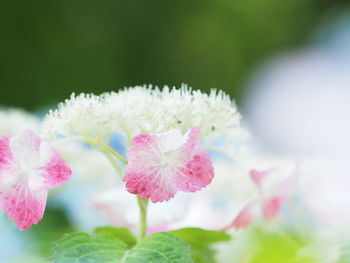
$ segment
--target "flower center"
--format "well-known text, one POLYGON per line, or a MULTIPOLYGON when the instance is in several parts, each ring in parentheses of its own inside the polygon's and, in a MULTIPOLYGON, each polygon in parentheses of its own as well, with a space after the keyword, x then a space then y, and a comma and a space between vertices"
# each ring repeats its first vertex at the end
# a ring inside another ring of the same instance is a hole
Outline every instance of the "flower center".
POLYGON ((19 172, 20 177, 27 177, 33 172, 32 169, 24 165, 21 165, 19 172))
POLYGON ((177 150, 173 151, 167 152, 161 154, 158 158, 159 158, 158 161, 159 166, 163 169, 168 169, 172 170, 176 168, 179 164, 181 159, 181 156, 179 156, 179 151, 175 151, 177 150))
POLYGON ((168 167, 172 165, 173 161, 170 156, 168 156, 165 154, 161 156, 160 159, 160 166, 163 167, 168 167))

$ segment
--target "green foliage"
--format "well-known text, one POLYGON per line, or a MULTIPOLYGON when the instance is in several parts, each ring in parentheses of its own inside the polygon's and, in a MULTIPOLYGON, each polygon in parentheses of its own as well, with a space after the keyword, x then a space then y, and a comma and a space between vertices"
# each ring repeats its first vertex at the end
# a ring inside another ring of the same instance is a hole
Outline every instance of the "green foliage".
POLYGON ((47 207, 43 218, 38 225, 32 225, 30 229, 24 232, 22 232, 24 236, 28 236, 31 240, 28 245, 33 252, 39 253, 42 257, 47 257, 51 254, 52 244, 54 242, 61 237, 64 233, 68 233, 74 231, 73 227, 70 223, 66 215, 63 210, 59 209, 55 209, 47 207))
POLYGON ((107 233, 111 234, 112 235, 116 238, 122 241, 127 244, 129 248, 133 247, 136 243, 136 239, 134 235, 131 233, 129 229, 122 227, 99 227, 94 230, 94 234, 107 233))
POLYGON ((153 234, 146 237, 139 243, 131 249, 127 256, 126 263, 193 263, 191 256, 191 252, 188 246, 178 238, 168 233, 163 232, 153 234))
POLYGON ((65 235, 57 244, 52 259, 53 263, 140 263, 193 263, 191 256, 191 252, 188 246, 178 238, 168 233, 157 233, 147 236, 139 243, 130 249, 127 244, 117 237, 122 238, 130 243, 130 238, 125 230, 110 228, 100 228, 96 230, 94 235, 89 235, 85 233, 74 233, 65 235))
POLYGON ((350 262, 350 241, 348 236, 346 236, 345 240, 341 240, 340 245, 341 243, 341 257, 338 263, 346 263, 350 262))
POLYGON ((233 258, 232 262, 249 263, 318 263, 311 253, 301 253, 310 245, 294 238, 282 229, 277 227, 270 229, 257 226, 253 226, 241 233, 237 238, 233 248, 233 258))
POLYGON ((192 256, 193 260, 197 263, 215 263, 215 251, 209 247, 214 244, 214 243, 228 241, 230 240, 230 236, 224 232, 203 230, 199 228, 185 228, 177 230, 171 231, 170 233, 178 237, 188 244, 189 244, 193 252, 194 252, 192 256))
POLYGON ((99 93, 131 85, 146 83, 178 85, 182 82, 187 82, 195 88, 207 89, 214 87, 228 91, 235 99, 242 91, 242 85, 255 67, 265 57, 282 51, 309 40, 311 30, 319 18, 332 7, 344 8, 348 1, 340 0, 289 0, 281 2, 280 0, 200 0, 188 1, 184 0, 172 1, 119 1, 63 0, 59 1, 33 0, 29 1, 3 1, 0 11, 0 22, 1 40, 0 44, 1 70, 0 86, 7 89, 1 95, 1 104, 13 105, 33 109, 63 100, 72 92, 90 92, 99 93), (31 90, 31 96, 27 96, 27 90, 31 90))
POLYGON ((86 233, 78 232, 76 233, 68 234, 64 236, 61 240, 59 240, 54 250, 54 254, 51 262, 58 263, 68 263, 75 262, 80 263, 87 262, 116 263, 121 261, 129 247, 126 244, 113 236, 112 234, 102 233, 94 235, 89 235, 86 233))

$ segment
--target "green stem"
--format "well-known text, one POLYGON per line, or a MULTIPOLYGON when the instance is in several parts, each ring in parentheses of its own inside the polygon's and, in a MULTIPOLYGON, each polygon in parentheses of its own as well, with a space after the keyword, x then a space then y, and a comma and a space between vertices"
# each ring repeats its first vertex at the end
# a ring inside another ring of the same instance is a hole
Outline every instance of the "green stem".
MULTIPOLYGON (((119 175, 123 176, 123 172, 120 166, 115 162, 114 158, 118 159, 118 160, 124 164, 127 164, 127 160, 125 158, 102 141, 101 138, 96 139, 92 139, 88 137, 81 137, 76 138, 84 141, 89 144, 94 148, 104 153, 107 158, 111 163, 116 171, 119 175)), ((139 242, 145 237, 147 230, 147 214, 148 200, 144 200, 139 197, 139 195, 137 195, 137 200, 139 208, 140 214, 139 223, 139 227, 138 242, 139 242)), ((130 144, 130 139, 128 139, 128 144, 130 144)))
POLYGON ((139 229, 138 242, 139 242, 145 237, 147 229, 147 214, 148 200, 142 200, 137 194, 137 199, 139 207, 140 214, 139 225, 139 229))
POLYGON ((102 149, 103 151, 113 156, 123 163, 123 164, 127 164, 127 162, 124 157, 107 145, 101 142, 98 144, 102 149))
POLYGON ((108 145, 104 143, 101 137, 93 138, 92 138, 88 136, 73 136, 69 135, 71 136, 67 136, 67 138, 75 140, 79 140, 84 142, 88 144, 94 148, 103 152, 104 153, 114 156, 117 159, 124 164, 127 164, 127 160, 124 157, 114 150, 108 145))

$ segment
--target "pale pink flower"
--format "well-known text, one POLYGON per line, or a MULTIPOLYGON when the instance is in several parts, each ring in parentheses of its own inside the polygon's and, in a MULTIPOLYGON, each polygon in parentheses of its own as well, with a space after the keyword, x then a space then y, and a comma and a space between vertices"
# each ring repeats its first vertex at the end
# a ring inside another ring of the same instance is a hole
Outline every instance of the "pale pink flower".
POLYGON ((37 224, 43 216, 47 197, 47 191, 52 188, 56 187, 70 179, 71 171, 57 151, 47 143, 42 141, 36 134, 28 130, 17 136, 0 136, 0 205, 7 214, 9 219, 13 219, 20 230, 25 230, 33 224, 37 224))
POLYGON ((267 194, 270 191, 265 191, 268 189, 263 189, 263 183, 266 178, 275 169, 266 170, 264 171, 252 170, 248 173, 252 181, 257 187, 258 197, 256 200, 251 201, 247 204, 241 210, 230 225, 224 228, 224 230, 231 228, 239 229, 248 227, 250 225, 255 221, 261 217, 268 221, 273 220, 277 216, 280 209, 283 204, 291 195, 291 189, 293 188, 293 184, 295 180, 295 172, 277 185, 276 186, 277 190, 273 191, 273 193, 267 194))
POLYGON ((151 199, 152 202, 159 202, 166 201, 173 197, 177 191, 190 192, 195 192, 208 185, 214 176, 214 172, 209 154, 203 148, 198 145, 200 134, 200 128, 194 127, 183 136, 179 130, 173 130, 163 134, 152 135, 146 134, 140 134, 133 138, 131 145, 127 152, 127 156, 128 164, 126 168, 124 180, 128 191, 134 194, 139 194, 141 199, 151 199))
POLYGON ((249 175, 254 184, 255 184, 259 191, 261 190, 264 179, 272 170, 261 171, 255 170, 254 169, 249 172, 249 175))
POLYGON ((233 221, 228 227, 224 228, 224 230, 226 230, 232 227, 236 228, 237 229, 246 228, 256 220, 256 216, 254 212, 254 207, 255 203, 251 202, 250 202, 243 208, 233 221))
POLYGON ((282 205, 287 198, 285 196, 279 195, 275 195, 277 196, 273 196, 264 201, 262 205, 262 209, 264 218, 269 221, 273 220, 277 215, 282 205))

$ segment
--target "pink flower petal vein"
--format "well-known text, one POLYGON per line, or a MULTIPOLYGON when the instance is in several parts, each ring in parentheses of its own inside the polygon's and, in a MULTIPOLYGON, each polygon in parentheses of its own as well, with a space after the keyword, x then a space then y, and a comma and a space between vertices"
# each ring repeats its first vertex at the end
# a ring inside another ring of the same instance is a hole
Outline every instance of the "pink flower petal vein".
POLYGON ((209 155, 205 149, 198 145, 200 135, 200 131, 199 127, 194 127, 183 136, 179 130, 172 130, 166 133, 154 135, 144 134, 137 135, 133 139, 131 145, 127 152, 128 165, 126 167, 124 179, 126 183, 126 188, 130 193, 139 194, 141 199, 150 199, 153 203, 167 201, 175 195, 177 191, 190 192, 195 192, 207 186, 212 180, 214 176, 214 170, 209 155))

